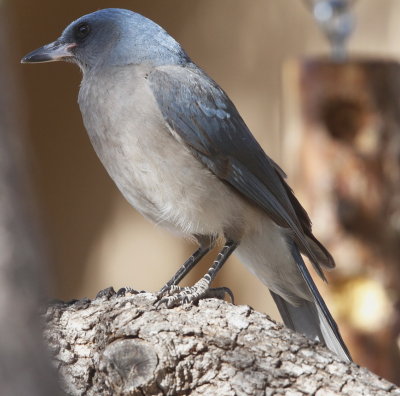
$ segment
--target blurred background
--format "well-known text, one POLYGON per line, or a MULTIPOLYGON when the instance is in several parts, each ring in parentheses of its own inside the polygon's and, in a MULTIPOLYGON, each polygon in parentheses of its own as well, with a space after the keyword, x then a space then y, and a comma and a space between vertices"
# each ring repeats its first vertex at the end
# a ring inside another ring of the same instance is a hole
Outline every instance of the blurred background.
MULTIPOLYGON (((374 261, 367 257, 364 262, 354 251, 351 240, 358 239, 347 230, 341 232, 341 240, 332 245, 327 230, 335 211, 328 207, 329 216, 324 215, 324 208, 314 204, 317 198, 303 185, 297 168, 302 168, 302 146, 296 137, 313 141, 310 155, 321 150, 321 144, 331 144, 318 136, 320 129, 310 136, 303 134, 316 126, 303 118, 302 102, 310 99, 303 82, 311 78, 302 60, 329 54, 329 44, 317 26, 310 11, 302 0, 171 0, 165 1, 133 0, 95 0, 60 2, 45 0, 3 0, 2 12, 6 13, 8 22, 6 32, 12 55, 10 59, 15 74, 18 99, 18 115, 26 144, 30 179, 34 192, 51 275, 50 297, 64 299, 94 297, 99 290, 111 286, 117 289, 124 286, 153 291, 159 290, 196 247, 173 236, 146 221, 126 203, 100 164, 90 144, 83 126, 77 102, 77 95, 81 77, 78 68, 68 64, 19 65, 20 58, 28 52, 57 38, 65 26, 81 15, 106 7, 128 8, 145 15, 161 25, 181 43, 193 60, 218 82, 230 96, 248 125, 267 153, 289 173, 289 184, 293 185, 315 224, 315 233, 333 252, 339 269, 328 275, 330 286, 319 285, 341 328, 354 360, 393 382, 400 383, 399 294, 398 260, 391 258, 389 270, 384 262, 374 269, 374 261)), ((400 57, 400 2, 396 0, 361 0, 353 4, 357 23, 348 48, 351 56, 362 55, 379 61, 396 60, 400 57)), ((247 304, 279 320, 279 315, 264 286, 233 258, 223 269, 217 279, 217 284, 230 287, 238 304, 247 304)), ((184 283, 191 284, 205 272, 212 257, 197 267, 184 283)), ((311 183, 305 184, 311 188, 318 188, 318 177, 311 183)), ((312 163, 303 173, 312 173, 312 163)), ((374 130, 379 131, 379 123, 374 121, 374 130)), ((398 156, 394 173, 399 172, 398 156)), ((317 75, 324 81, 329 77, 317 75)))

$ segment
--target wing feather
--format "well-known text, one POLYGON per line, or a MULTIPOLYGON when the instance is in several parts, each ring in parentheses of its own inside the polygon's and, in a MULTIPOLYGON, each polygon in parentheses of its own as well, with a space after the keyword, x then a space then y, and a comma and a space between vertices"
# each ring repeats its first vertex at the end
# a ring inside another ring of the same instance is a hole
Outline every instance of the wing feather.
POLYGON ((330 267, 334 265, 331 257, 328 252, 325 260, 321 260, 310 246, 308 239, 316 240, 312 235, 310 218, 297 200, 284 179, 286 175, 274 161, 267 156, 251 133, 235 107, 223 90, 211 79, 191 63, 189 66, 162 66, 154 69, 148 76, 149 83, 161 111, 167 123, 180 137, 196 157, 218 177, 231 185, 246 197, 265 210, 274 222, 280 226, 291 230, 295 240, 301 251, 309 257, 319 275, 325 280, 320 264, 330 267))

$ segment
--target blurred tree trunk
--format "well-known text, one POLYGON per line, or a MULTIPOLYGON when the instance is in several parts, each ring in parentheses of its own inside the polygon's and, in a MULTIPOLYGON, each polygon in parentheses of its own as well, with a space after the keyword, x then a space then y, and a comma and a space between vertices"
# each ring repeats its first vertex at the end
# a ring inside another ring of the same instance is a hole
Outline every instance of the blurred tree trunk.
POLYGON ((13 44, 7 29, 7 9, 0 1, 0 165, 0 319, 0 395, 5 396, 53 396, 59 394, 56 386, 55 373, 51 370, 47 352, 42 339, 42 331, 39 319, 39 302, 44 292, 42 270, 42 258, 38 249, 37 231, 33 225, 31 209, 32 194, 27 187, 26 174, 24 174, 25 158, 22 142, 21 123, 17 122, 20 115, 18 103, 16 99, 16 80, 12 70, 19 65, 10 65, 11 53, 9 46, 13 44))
POLYGON ((382 60, 354 60, 344 63, 335 63, 325 59, 309 59, 304 61, 293 61, 287 64, 285 77, 286 155, 291 180, 296 193, 309 211, 318 235, 334 256, 339 270, 330 274, 336 287, 337 315, 348 322, 353 330, 348 330, 356 361, 362 361, 370 369, 400 385, 400 354, 398 341, 400 336, 400 113, 400 64, 394 61, 382 60))
POLYGON ((220 396, 237 395, 300 395, 304 394, 327 395, 400 395, 400 389, 355 364, 343 362, 331 352, 301 335, 273 322, 265 315, 259 313, 246 306, 236 306, 214 299, 200 301, 198 305, 187 305, 173 309, 155 307, 156 296, 149 293, 118 295, 110 288, 101 292, 95 300, 86 299, 67 303, 54 303, 47 311, 45 336, 53 352, 55 362, 61 375, 65 391, 70 395, 141 395, 216 395, 220 396))

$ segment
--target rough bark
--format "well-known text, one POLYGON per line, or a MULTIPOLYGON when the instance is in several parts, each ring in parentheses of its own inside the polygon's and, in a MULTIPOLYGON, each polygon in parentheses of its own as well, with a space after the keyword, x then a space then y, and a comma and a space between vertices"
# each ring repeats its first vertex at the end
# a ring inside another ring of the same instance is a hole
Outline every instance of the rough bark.
POLYGON ((93 300, 86 299, 67 303, 59 302, 51 303, 45 315, 46 322, 45 337, 49 345, 60 374, 64 389, 70 395, 298 395, 306 394, 323 395, 400 395, 400 389, 357 365, 345 363, 321 345, 285 328, 247 306, 235 306, 219 300, 203 300, 197 305, 187 305, 172 309, 155 306, 156 297, 149 293, 138 293, 116 294, 111 287, 102 292, 93 300))

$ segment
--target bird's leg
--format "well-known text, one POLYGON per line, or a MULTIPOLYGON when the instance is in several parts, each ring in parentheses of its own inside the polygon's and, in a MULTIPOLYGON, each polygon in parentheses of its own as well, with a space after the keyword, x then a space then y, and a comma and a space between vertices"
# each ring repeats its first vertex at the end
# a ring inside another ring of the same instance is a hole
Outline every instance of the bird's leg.
POLYGON ((158 296, 162 297, 174 288, 194 267, 215 245, 215 238, 207 236, 197 236, 196 238, 200 245, 200 246, 185 262, 178 270, 170 280, 162 287, 158 293, 158 296))
POLYGON ((190 256, 174 275, 159 291, 159 295, 163 295, 180 282, 191 270, 210 250, 210 247, 201 247, 195 251, 192 256, 190 256))
POLYGON ((223 298, 225 294, 229 294, 233 300, 232 292, 226 288, 221 288, 211 289, 210 286, 212 282, 223 265, 238 245, 238 243, 231 240, 228 240, 207 272, 194 286, 181 288, 177 286, 170 288, 168 295, 159 300, 158 305, 164 304, 168 307, 178 306, 187 303, 195 302, 203 298, 210 297, 214 297, 223 298))

